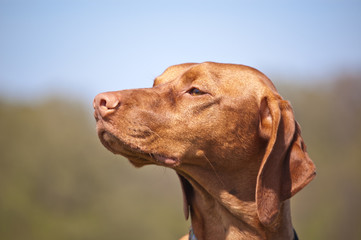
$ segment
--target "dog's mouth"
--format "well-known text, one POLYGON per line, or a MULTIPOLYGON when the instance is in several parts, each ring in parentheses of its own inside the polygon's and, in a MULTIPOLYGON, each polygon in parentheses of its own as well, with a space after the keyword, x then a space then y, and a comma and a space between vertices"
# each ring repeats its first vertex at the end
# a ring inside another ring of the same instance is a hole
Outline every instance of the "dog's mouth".
POLYGON ((181 164, 179 158, 165 156, 164 154, 149 152, 143 150, 139 147, 131 144, 128 144, 121 140, 109 131, 102 129, 98 129, 98 135, 100 140, 105 147, 110 151, 115 154, 119 154, 127 158, 134 166, 139 167, 150 164, 154 164, 169 167, 175 167, 181 164))

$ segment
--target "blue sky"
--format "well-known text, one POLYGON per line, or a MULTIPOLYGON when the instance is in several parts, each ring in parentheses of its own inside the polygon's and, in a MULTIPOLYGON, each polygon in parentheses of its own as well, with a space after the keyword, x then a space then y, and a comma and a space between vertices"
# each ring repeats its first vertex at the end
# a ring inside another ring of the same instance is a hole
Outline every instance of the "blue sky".
POLYGON ((316 77, 327 78, 341 70, 361 71, 361 1, 340 0, 336 1, 309 0, 305 1, 231 1, 227 0, 219 1, 123 1, 61 0, 35 1, 0 0, 0 95, 23 99, 29 99, 55 92, 65 95, 77 95, 89 102, 98 92, 131 88, 150 87, 154 78, 171 65, 186 62, 196 62, 211 61, 246 64, 258 68, 272 79, 280 76, 289 77, 289 81, 310 81, 316 77))

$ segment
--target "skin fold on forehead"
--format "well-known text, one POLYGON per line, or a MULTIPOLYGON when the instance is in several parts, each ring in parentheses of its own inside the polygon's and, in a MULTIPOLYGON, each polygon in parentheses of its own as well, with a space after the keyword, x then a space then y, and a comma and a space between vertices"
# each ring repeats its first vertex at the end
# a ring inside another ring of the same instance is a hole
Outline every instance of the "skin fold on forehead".
POLYGON ((194 83, 198 83, 209 90, 218 91, 223 90, 221 94, 231 96, 239 96, 243 93, 239 91, 246 91, 250 94, 260 95, 264 91, 259 91, 259 89, 266 89, 269 91, 273 92, 274 95, 279 96, 275 87, 271 81, 262 73, 256 69, 244 65, 226 64, 222 64, 210 62, 199 63, 201 64, 190 63, 175 65, 168 68, 159 76, 154 81, 153 87, 172 82, 177 82, 176 85, 185 85, 194 83), (223 85, 223 87, 219 89, 218 85, 223 85))

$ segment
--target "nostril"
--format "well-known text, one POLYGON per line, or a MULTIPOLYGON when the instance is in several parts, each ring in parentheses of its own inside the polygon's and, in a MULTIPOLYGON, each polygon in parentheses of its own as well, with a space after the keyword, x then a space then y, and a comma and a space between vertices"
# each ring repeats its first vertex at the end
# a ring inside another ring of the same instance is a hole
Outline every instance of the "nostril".
POLYGON ((106 107, 106 103, 107 103, 105 99, 101 99, 99 103, 99 106, 104 107, 106 107))
POLYGON ((103 93, 99 94, 95 97, 94 104, 95 111, 102 117, 104 117, 114 112, 121 104, 119 98, 119 96, 113 92, 106 92, 108 93, 103 93))
POLYGON ((105 108, 109 110, 116 109, 120 106, 120 101, 113 96, 105 98, 104 98, 100 100, 99 105, 101 107, 105 108))

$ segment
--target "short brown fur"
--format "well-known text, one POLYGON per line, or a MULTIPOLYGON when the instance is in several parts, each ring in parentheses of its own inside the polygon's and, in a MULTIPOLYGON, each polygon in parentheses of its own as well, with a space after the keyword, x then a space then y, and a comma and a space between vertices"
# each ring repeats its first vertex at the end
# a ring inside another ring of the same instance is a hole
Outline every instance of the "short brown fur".
POLYGON ((293 239, 293 229, 291 220, 289 199, 309 183, 315 175, 315 167, 308 155, 290 104, 281 97, 272 83, 264 74, 250 67, 239 65, 206 62, 199 64, 183 64, 170 67, 162 75, 155 79, 153 88, 128 90, 103 93, 96 96, 94 104, 98 135, 104 146, 114 153, 127 157, 134 166, 139 167, 149 164, 156 164, 174 169, 180 178, 184 196, 184 212, 187 219, 190 212, 194 232, 198 240, 241 239, 293 239))

